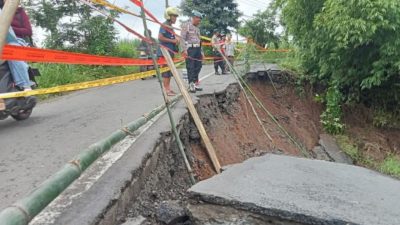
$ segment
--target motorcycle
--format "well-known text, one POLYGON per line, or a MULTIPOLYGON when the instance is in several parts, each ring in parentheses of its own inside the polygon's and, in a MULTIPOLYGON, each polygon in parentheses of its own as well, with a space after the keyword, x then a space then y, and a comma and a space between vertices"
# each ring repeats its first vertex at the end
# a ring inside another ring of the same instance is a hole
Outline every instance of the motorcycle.
MULTIPOLYGON (((152 59, 152 57, 147 54, 146 51, 147 47, 143 46, 139 46, 138 51, 139 49, 139 58, 142 59, 152 59)), ((154 70, 154 65, 147 65, 145 66, 140 66, 140 72, 144 72, 152 70, 154 70)), ((147 78, 142 78, 140 79, 144 80, 147 78)), ((154 75, 151 77, 156 77, 156 75, 154 75)))
MULTIPOLYGON (((36 97, 30 96, 28 97, 22 97, 6 99, 0 99, 0 120, 4 120, 10 116, 18 121, 24 120, 29 118, 33 110, 37 103, 36 97)), ((3 62, 0 66, 0 93, 5 93, 21 91, 21 89, 15 85, 7 62, 3 62)), ((30 71, 30 79, 34 81, 34 74, 31 73, 37 73, 37 71, 33 72, 30 71)))

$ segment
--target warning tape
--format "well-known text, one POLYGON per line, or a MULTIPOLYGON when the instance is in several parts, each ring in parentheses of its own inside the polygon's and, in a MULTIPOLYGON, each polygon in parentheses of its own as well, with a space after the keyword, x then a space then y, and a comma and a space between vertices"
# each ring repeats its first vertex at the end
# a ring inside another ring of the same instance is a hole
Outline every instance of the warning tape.
MULTIPOLYGON (((141 16, 137 14, 122 8, 116 5, 112 4, 107 1, 103 0, 90 0, 91 2, 107 7, 111 9, 119 12, 124 13, 137 17, 141 18, 141 16)), ((181 30, 181 29, 163 24, 163 26, 165 26, 171 29, 177 30, 181 30)), ((211 38, 205 36, 201 36, 202 39, 207 41, 211 41, 211 38)), ((148 20, 155 23, 159 23, 153 19, 146 19, 148 20)), ((139 0, 137 5, 140 7, 142 5, 140 1, 139 0)))
MULTIPOLYGON (((74 64, 87 65, 96 65, 119 66, 140 66, 153 65, 153 61, 150 59, 135 59, 101 56, 68 52, 64 51, 43 49, 28 47, 17 46, 9 45, 5 45, 1 59, 6 60, 13 60, 35 62, 58 63, 74 64)), ((165 66, 166 62, 165 59, 159 59, 158 63, 165 66)), ((182 61, 182 59, 176 59, 173 61, 177 62, 182 61)))
MULTIPOLYGON (((112 20, 120 25, 129 32, 140 38, 142 40, 150 44, 155 44, 151 40, 138 33, 123 23, 113 17, 104 11, 99 9, 92 4, 91 0, 80 0, 80 1, 101 14, 112 20)), ((164 48, 168 51, 175 54, 178 54, 178 52, 174 51, 166 46, 160 45, 160 47, 164 48)), ((203 61, 203 59, 199 59, 193 58, 189 56, 184 57, 187 59, 191 59, 197 61, 203 61)), ((159 23, 159 22, 154 16, 150 17, 153 18, 159 23)), ((207 57, 207 59, 214 59, 214 57, 207 57)), ((151 14, 151 13, 147 11, 146 14, 151 14)))
MULTIPOLYGON (((128 75, 121 76, 90 81, 72 84, 63 85, 55 87, 39 89, 28 91, 5 93, 0 94, 0 99, 16 98, 20 97, 24 97, 36 95, 50 94, 80 90, 97 87, 106 86, 119 83, 122 83, 152 76, 156 74, 156 70, 150 70, 152 71, 141 72, 128 75)), ((167 67, 160 69, 160 72, 165 72, 171 70, 167 67)))

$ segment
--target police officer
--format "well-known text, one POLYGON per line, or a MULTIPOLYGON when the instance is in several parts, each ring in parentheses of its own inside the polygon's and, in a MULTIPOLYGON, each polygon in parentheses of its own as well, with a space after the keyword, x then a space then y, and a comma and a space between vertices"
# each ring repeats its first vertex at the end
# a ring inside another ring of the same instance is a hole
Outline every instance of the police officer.
POLYGON ((204 58, 204 54, 201 46, 201 42, 200 31, 199 26, 203 17, 201 13, 195 10, 192 13, 192 20, 182 26, 181 36, 182 40, 180 42, 181 46, 182 54, 186 59, 186 66, 188 75, 189 89, 190 92, 194 93, 197 91, 202 91, 202 90, 197 83, 202 66, 202 59, 204 58))
MULTIPOLYGON (((179 43, 179 39, 177 39, 172 29, 172 25, 176 23, 177 18, 179 14, 178 9, 174 7, 168 7, 165 12, 164 16, 166 20, 163 24, 165 25, 160 27, 158 39, 161 45, 167 48, 169 53, 173 59, 174 57, 174 52, 178 51, 177 47, 178 43, 179 43)), ((167 71, 162 74, 163 80, 163 85, 168 96, 173 96, 177 94, 171 89, 170 82, 172 75, 171 71, 167 71)), ((158 57, 163 57, 161 50, 159 48, 158 53, 158 57)))

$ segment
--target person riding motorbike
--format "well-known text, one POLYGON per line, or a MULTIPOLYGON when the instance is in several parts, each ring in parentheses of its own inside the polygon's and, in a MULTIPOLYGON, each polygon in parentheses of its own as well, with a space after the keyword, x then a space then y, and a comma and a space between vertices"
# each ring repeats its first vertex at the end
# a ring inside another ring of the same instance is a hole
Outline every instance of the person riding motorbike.
MULTIPOLYGON (((34 83, 30 81, 29 76, 28 70, 29 66, 25 62, 21 61, 14 61, 10 60, 0 62, 0 93, 14 92, 22 90, 31 90, 31 87, 34 83)), ((10 116, 17 120, 22 120, 26 119, 30 116, 35 105, 37 101, 35 97, 24 97, 20 98, 0 99, 0 119, 4 119, 10 116)), ((13 45, 24 45, 24 41, 21 39, 17 39, 11 26, 9 30, 6 37, 6 43, 13 45)), ((4 3, 2 0, 0 3, 0 14, 4 3)))

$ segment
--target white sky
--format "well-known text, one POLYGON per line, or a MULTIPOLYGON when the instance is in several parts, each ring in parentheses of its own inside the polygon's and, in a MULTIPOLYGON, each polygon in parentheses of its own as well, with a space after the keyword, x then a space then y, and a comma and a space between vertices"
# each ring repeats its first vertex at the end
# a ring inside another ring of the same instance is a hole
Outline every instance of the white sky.
MULTIPOLYGON (((247 16, 251 16, 259 10, 265 10, 271 1, 272 0, 235 0, 239 5, 239 9, 243 14, 247 16)), ((165 7, 165 0, 144 0, 145 6, 148 10, 152 12, 160 21, 164 21, 163 14, 165 7)), ((120 16, 119 20, 125 24, 129 27, 140 33, 143 33, 143 21, 139 18, 124 14, 120 16)), ((108 0, 109 2, 114 4, 122 8, 126 8, 133 12, 138 13, 140 12, 138 7, 129 0, 108 0)), ((131 34, 119 25, 115 25, 118 32, 119 39, 132 39, 137 38, 132 34, 131 34)), ((35 42, 40 46, 44 38, 45 32, 41 29, 35 26, 34 31, 34 38, 35 42)), ((159 25, 149 22, 148 23, 148 27, 152 30, 153 36, 158 35, 159 25)), ((179 7, 181 0, 169 0, 169 5, 179 7)), ((248 19, 248 17, 243 17, 244 19, 248 19)))
MULTIPOLYGON (((265 10, 271 1, 272 0, 235 0, 239 5, 239 9, 244 15, 250 16, 257 12, 257 10, 265 10)), ((154 14, 160 21, 164 21, 163 14, 165 7, 165 0, 145 0, 144 3, 146 8, 154 14)), ((143 34, 143 23, 141 19, 137 18, 127 15, 122 15, 120 20, 130 27, 143 34)), ((112 3, 124 8, 129 7, 130 10, 134 12, 139 13, 139 8, 134 5, 130 0, 108 0, 112 3)), ((136 38, 132 35, 119 26, 116 27, 119 33, 119 38, 136 38)), ((148 22, 148 26, 152 31, 154 37, 157 33, 158 35, 159 25, 148 22)), ((179 7, 182 0, 169 0, 169 5, 179 7)), ((177 20, 182 19, 181 17, 177 20)))

